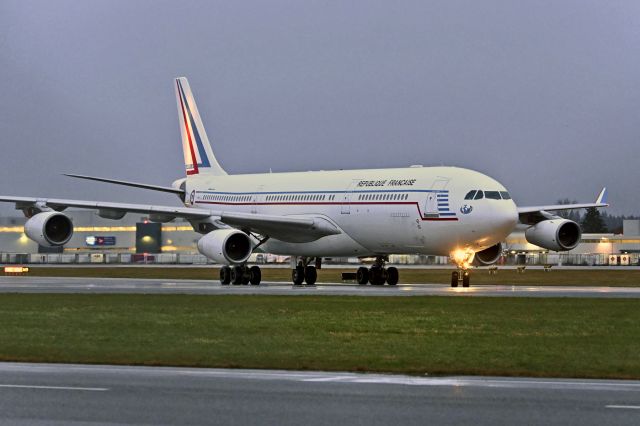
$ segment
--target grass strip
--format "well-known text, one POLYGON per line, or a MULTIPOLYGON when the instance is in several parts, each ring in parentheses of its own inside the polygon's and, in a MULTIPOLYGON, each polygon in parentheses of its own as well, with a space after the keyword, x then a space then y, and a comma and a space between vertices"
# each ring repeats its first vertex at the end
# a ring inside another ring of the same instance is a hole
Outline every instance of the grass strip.
MULTIPOLYGON (((580 286, 640 286, 640 267, 639 270, 578 270, 558 269, 547 272, 540 270, 526 270, 523 274, 511 269, 501 269, 493 276, 485 269, 472 270, 472 285, 490 284, 495 285, 557 285, 580 286)), ((58 268, 32 267, 29 276, 131 278, 180 279, 209 279, 218 282, 219 268, 215 267, 190 268, 130 267, 97 268, 85 267, 62 267, 58 268)), ((400 268, 400 284, 427 283, 449 284, 452 269, 404 269, 400 268)), ((287 268, 262 268, 263 280, 268 281, 290 282, 292 272, 287 268)), ((348 269, 323 269, 318 271, 318 282, 341 282, 341 272, 354 272, 356 267, 348 269)))
POLYGON ((640 379, 640 299, 510 298, 278 296, 115 295, 1 294, 0 299, 0 361, 15 361, 124 364, 383 372, 438 375, 452 374, 640 379))

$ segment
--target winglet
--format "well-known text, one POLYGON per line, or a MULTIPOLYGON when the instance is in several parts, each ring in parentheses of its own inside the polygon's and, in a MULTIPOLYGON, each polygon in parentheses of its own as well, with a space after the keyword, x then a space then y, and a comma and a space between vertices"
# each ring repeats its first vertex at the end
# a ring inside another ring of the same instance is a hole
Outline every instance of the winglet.
POLYGON ((606 186, 604 187, 599 194, 597 200, 596 199, 596 204, 603 204, 608 205, 607 202, 608 195, 606 186))

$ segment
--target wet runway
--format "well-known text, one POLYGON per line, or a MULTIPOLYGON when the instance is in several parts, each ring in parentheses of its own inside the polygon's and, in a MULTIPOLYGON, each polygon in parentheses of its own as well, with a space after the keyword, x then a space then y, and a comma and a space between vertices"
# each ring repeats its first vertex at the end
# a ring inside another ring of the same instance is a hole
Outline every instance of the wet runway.
POLYGON ((605 424, 640 425, 640 381, 473 377, 452 377, 432 378, 395 375, 260 370, 201 369, 161 367, 132 367, 50 364, 0 363, 0 424, 25 425, 124 425, 139 424, 172 425, 216 424, 233 425, 292 425, 351 424, 374 425, 392 424, 411 425, 435 424, 478 425, 514 424, 601 425, 605 424))
POLYGON ((213 280, 185 280, 85 278, 29 277, 0 277, 0 293, 127 293, 150 294, 249 294, 276 295, 348 295, 371 296, 472 296, 545 297, 636 298, 640 298, 640 287, 594 287, 480 285, 467 288, 454 288, 440 284, 418 284, 391 286, 362 286, 338 283, 324 283, 311 287, 306 286, 294 287, 287 283, 265 282, 258 286, 223 286, 213 280))

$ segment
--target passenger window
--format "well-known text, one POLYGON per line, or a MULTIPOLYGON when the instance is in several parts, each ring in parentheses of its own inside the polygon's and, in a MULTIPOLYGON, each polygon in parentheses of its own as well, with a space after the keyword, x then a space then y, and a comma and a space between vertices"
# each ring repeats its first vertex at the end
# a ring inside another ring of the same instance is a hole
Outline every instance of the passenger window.
POLYGON ((499 191, 485 191, 485 198, 490 199, 496 200, 500 200, 501 199, 499 191))
POLYGON ((477 190, 472 190, 468 192, 464 198, 466 200, 472 200, 476 194, 477 190))
POLYGON ((482 190, 478 190, 475 195, 474 198, 474 200, 482 199, 484 196, 484 194, 482 190))

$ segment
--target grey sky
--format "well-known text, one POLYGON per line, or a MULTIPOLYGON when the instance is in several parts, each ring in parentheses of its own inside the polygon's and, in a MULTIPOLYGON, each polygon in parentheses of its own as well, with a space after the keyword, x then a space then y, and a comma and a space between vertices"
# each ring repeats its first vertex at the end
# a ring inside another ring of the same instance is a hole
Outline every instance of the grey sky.
POLYGON ((603 184, 610 188, 611 213, 640 213, 640 1, 382 1, 229 1, 225 2, 61 1, 0 1, 0 83, 1 193, 119 201, 176 203, 175 197, 60 177, 63 171, 165 184, 184 175, 172 78, 187 75, 219 161, 230 173, 404 166, 412 164, 464 166, 490 174, 508 187, 519 204, 549 203, 565 197, 591 202, 603 184))

